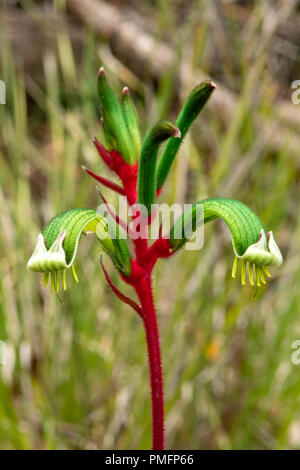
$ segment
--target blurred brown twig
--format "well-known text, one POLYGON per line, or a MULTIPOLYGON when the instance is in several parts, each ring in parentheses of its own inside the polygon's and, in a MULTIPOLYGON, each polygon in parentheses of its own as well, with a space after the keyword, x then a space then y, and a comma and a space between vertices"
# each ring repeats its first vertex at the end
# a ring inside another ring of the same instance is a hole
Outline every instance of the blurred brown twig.
MULTIPOLYGON (((115 55, 141 78, 148 76, 158 79, 161 75, 172 67, 176 60, 176 53, 169 45, 157 40, 134 22, 124 17, 119 9, 101 0, 67 0, 67 5, 70 13, 93 29, 104 39, 110 41, 115 55)), ((282 126, 295 130, 299 128, 300 122, 300 115, 296 106, 284 100, 279 100, 276 106, 276 118, 269 123, 264 123, 266 134, 272 136, 269 142, 271 147, 277 150, 281 148, 285 139, 282 133, 282 126)), ((215 111, 230 118, 236 105, 237 99, 234 93, 217 81, 218 91, 211 100, 211 105, 215 111)), ((293 149, 299 148, 299 139, 295 134, 289 137, 289 143, 293 149)), ((209 79, 207 75, 199 70, 195 75, 195 83, 209 79)), ((183 61, 177 79, 180 85, 186 65, 183 61)), ((268 32, 269 40, 279 24, 275 21, 268 32)), ((286 17, 290 12, 294 4, 290 3, 286 9, 286 17)))

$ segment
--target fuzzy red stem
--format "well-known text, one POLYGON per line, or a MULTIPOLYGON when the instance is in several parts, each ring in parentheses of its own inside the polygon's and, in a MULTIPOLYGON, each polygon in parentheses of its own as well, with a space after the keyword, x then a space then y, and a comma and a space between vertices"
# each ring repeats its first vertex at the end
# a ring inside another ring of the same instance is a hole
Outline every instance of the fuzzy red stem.
MULTIPOLYGON (((164 450, 164 406, 163 383, 161 356, 157 319, 152 292, 151 275, 152 270, 157 259, 156 253, 149 257, 148 255, 149 251, 147 238, 143 238, 147 232, 147 223, 142 224, 140 228, 142 237, 133 240, 135 248, 136 262, 143 273, 142 278, 137 277, 132 279, 132 284, 140 301, 142 311, 147 343, 149 371, 150 377, 152 412, 152 450, 164 450)), ((130 194, 134 194, 135 188, 128 187, 130 194)), ((133 180, 132 184, 136 186, 136 181, 133 180)))
POLYGON ((144 323, 146 334, 151 389, 152 407, 152 450, 164 450, 164 409, 163 386, 163 382, 161 358, 158 327, 152 292, 151 279, 144 278, 135 286, 134 286, 140 301, 144 316, 144 323))
MULTIPOLYGON (((151 390, 152 410, 152 446, 153 450, 164 450, 164 410, 163 381, 159 335, 157 320, 152 291, 151 277, 151 273, 157 259, 169 255, 169 248, 161 250, 161 246, 162 242, 149 250, 147 239, 141 237, 133 241, 135 248, 136 260, 132 260, 132 274, 128 277, 121 275, 122 279, 133 286, 140 301, 141 308, 132 300, 119 291, 111 281, 101 261, 102 266, 106 279, 114 293, 124 302, 130 305, 142 317, 145 329, 148 353, 148 358, 151 390)), ((134 204, 136 200, 136 192, 138 164, 130 165, 125 164, 121 156, 115 151, 107 152, 101 144, 94 138, 94 142, 103 160, 111 170, 118 174, 123 184, 124 189, 107 180, 84 168, 85 171, 101 183, 120 193, 126 195, 130 205, 134 204)), ((145 236, 147 232, 147 224, 140 229, 145 236)))

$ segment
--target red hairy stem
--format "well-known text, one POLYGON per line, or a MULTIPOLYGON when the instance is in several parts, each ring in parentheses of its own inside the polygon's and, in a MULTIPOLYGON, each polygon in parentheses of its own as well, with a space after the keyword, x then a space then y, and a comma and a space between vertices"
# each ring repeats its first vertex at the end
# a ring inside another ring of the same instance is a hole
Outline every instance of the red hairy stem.
MULTIPOLYGON (((165 257, 170 255, 170 246, 162 239, 158 240, 149 249, 147 239, 148 221, 140 222, 140 227, 140 237, 132 240, 135 248, 136 259, 131 260, 132 268, 130 276, 121 275, 122 279, 127 283, 133 286, 139 299, 141 306, 125 295, 113 284, 101 260, 101 265, 108 284, 117 297, 135 310, 143 320, 146 335, 151 391, 152 413, 152 450, 164 450, 164 409, 163 382, 161 357, 158 326, 152 291, 151 272, 158 257, 165 257)), ((125 162, 116 150, 108 151, 94 138, 94 143, 101 157, 106 164, 121 180, 123 188, 120 187, 85 168, 85 171, 101 183, 127 196, 128 203, 131 207, 137 201, 137 183, 138 163, 131 165, 125 162)), ((132 215, 132 222, 140 216, 138 209, 132 215)), ((130 236, 130 229, 126 225, 126 229, 130 236)), ((106 200, 100 194, 106 205, 106 200)), ((116 221, 122 225, 122 221, 116 221)))
POLYGON ((161 356, 158 326, 152 291, 151 271, 158 256, 156 252, 149 256, 149 249, 147 245, 147 240, 140 239, 134 240, 137 257, 137 261, 132 263, 132 271, 129 278, 122 277, 124 280, 133 286, 140 301, 142 311, 147 343, 149 371, 151 390, 152 414, 152 450, 164 450, 164 406, 163 383, 161 356))
POLYGON ((146 335, 148 354, 148 358, 150 377, 151 390, 152 408, 152 450, 164 450, 164 409, 163 386, 163 381, 160 346, 158 327, 152 292, 151 279, 143 278, 138 284, 134 286, 141 303, 141 305, 144 315, 144 323, 146 335))
POLYGON ((156 314, 152 292, 151 271, 158 257, 155 249, 155 254, 149 256, 149 250, 147 246, 147 240, 138 239, 134 240, 137 255, 137 261, 132 261, 132 270, 129 277, 122 276, 123 280, 133 286, 140 301, 142 312, 147 344, 149 370, 151 390, 152 414, 152 450, 164 450, 164 408, 163 381, 159 334, 156 314))
POLYGON ((160 238, 155 241, 147 251, 146 255, 144 259, 144 263, 147 267, 147 270, 151 273, 156 262, 159 258, 167 258, 173 255, 174 253, 167 238, 160 238))
MULTIPOLYGON (((151 273, 158 256, 157 250, 152 251, 148 247, 148 241, 146 237, 148 228, 148 220, 143 221, 140 217, 138 206, 132 215, 132 223, 138 217, 140 226, 137 225, 137 230, 140 234, 139 238, 132 240, 135 248, 136 261, 132 261, 132 272, 128 279, 122 276, 124 280, 133 286, 140 301, 142 312, 147 344, 149 370, 151 390, 152 414, 152 446, 153 450, 164 450, 164 410, 163 381, 159 335, 158 326, 152 291, 151 278, 151 273)), ((130 206, 136 202, 137 193, 136 189, 137 183, 137 165, 130 166, 119 163, 118 173, 123 183, 130 206)))
MULTIPOLYGON (((148 252, 148 248, 147 231, 148 227, 146 223, 142 221, 142 223, 137 224, 137 231, 141 232, 140 233, 140 237, 135 240, 134 239, 134 244, 137 262, 142 266, 144 267, 145 265, 145 258, 148 252)), ((150 272, 145 271, 145 276, 150 275, 150 272)), ((134 216, 133 219, 134 221, 134 216)))

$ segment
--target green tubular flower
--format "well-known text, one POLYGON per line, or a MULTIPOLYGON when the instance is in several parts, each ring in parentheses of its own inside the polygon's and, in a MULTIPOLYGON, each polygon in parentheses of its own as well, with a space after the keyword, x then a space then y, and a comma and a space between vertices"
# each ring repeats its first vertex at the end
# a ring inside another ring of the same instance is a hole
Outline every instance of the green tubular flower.
POLYGON ((175 252, 184 245, 187 240, 184 236, 184 227, 190 224, 194 232, 201 224, 220 218, 223 219, 231 232, 233 248, 235 255, 232 271, 232 277, 235 279, 239 262, 241 263, 241 280, 242 284, 246 283, 247 271, 250 284, 259 286, 266 283, 266 276, 271 277, 267 266, 280 266, 283 260, 282 256, 273 236, 272 232, 268 232, 266 237, 262 222, 250 208, 238 201, 225 198, 215 198, 201 201, 195 204, 183 214, 175 223, 170 232, 170 245, 175 252), (201 206, 204 208, 204 212, 200 210, 200 217, 196 210, 201 206))
POLYGON ((124 87, 122 92, 121 103, 121 107, 124 119, 127 125, 128 130, 131 137, 134 148, 136 153, 136 157, 138 158, 140 154, 141 148, 141 138, 139 128, 139 124, 138 115, 133 101, 131 98, 130 93, 128 87, 124 87))
POLYGON ((98 93, 102 108, 104 130, 108 139, 112 144, 116 143, 116 148, 127 163, 132 164, 136 161, 136 158, 134 146, 124 118, 120 104, 109 84, 106 78, 103 67, 101 67, 98 74, 98 93))
POLYGON ((147 134, 143 142, 140 156, 138 180, 138 197, 139 203, 144 205, 147 209, 149 215, 151 215, 151 205, 155 203, 156 193, 156 180, 155 182, 157 156, 159 151, 160 146, 163 142, 171 137, 175 137, 175 140, 180 138, 181 134, 179 129, 175 125, 170 122, 165 120, 161 120, 155 124, 151 130, 147 134))
MULTIPOLYGON (((71 268, 74 279, 78 283, 78 279, 74 265, 74 261, 76 257, 79 240, 82 233, 94 232, 98 237, 103 248, 110 256, 117 269, 127 276, 130 274, 131 269, 130 254, 125 240, 117 238, 113 239, 109 236, 110 226, 108 219, 101 216, 95 210, 91 209, 78 208, 65 211, 58 215, 51 220, 38 237, 35 249, 27 264, 28 269, 34 271, 44 273, 42 281, 43 288, 46 287, 51 274, 51 291, 59 292, 61 283, 64 291, 67 289, 66 276, 66 270, 71 268)), ((118 237, 118 231, 115 236, 118 237)))
POLYGON ((168 175, 175 158, 186 134, 190 127, 205 105, 214 90, 215 90, 216 86, 213 82, 209 81, 207 82, 203 82, 194 88, 188 97, 175 123, 181 133, 181 137, 178 139, 170 139, 163 150, 157 166, 156 179, 157 189, 160 189, 163 185, 168 175))

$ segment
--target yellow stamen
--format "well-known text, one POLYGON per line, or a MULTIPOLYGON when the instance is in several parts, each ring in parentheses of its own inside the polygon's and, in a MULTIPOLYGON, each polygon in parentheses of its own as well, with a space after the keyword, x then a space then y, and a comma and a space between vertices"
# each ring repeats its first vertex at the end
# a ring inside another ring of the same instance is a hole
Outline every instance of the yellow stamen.
POLYGON ((246 268, 244 260, 242 260, 241 271, 241 281, 242 285, 245 285, 246 281, 246 268))
POLYGON ((43 288, 45 288, 47 286, 49 277, 49 272, 45 272, 43 275, 41 283, 43 288))
POLYGON ((75 282, 77 282, 78 284, 79 281, 75 268, 74 264, 72 264, 72 272, 75 282))
POLYGON ((63 290, 66 291, 67 289, 66 273, 66 270, 63 270, 62 273, 62 282, 63 290))
POLYGON ((253 271, 253 265, 252 263, 248 263, 248 269, 249 279, 251 286, 254 286, 255 285, 253 271))
POLYGON ((259 267, 259 272, 260 278, 263 284, 266 284, 266 280, 262 269, 263 268, 259 267))
POLYGON ((261 286, 260 281, 259 270, 258 266, 255 265, 256 282, 256 283, 259 288, 261 286))
POLYGON ((262 266, 263 272, 269 277, 271 277, 271 275, 267 267, 266 266, 262 266))
POLYGON ((56 290, 55 274, 55 272, 51 272, 51 293, 55 292, 56 290))
POLYGON ((56 286, 56 292, 58 295, 58 293, 60 289, 60 271, 56 271, 56 280, 55 278, 56 286))
POLYGON ((238 259, 236 256, 233 263, 232 272, 232 278, 235 278, 236 276, 237 269, 238 263, 238 259))

